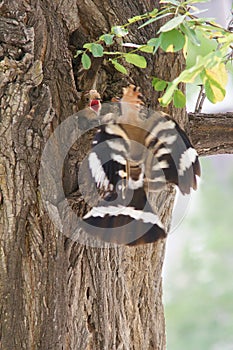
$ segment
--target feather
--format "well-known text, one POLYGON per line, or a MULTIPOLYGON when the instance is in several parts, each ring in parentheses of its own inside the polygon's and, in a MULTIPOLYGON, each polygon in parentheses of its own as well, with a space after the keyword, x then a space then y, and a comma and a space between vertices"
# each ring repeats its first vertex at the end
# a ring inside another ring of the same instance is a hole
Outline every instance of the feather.
POLYGON ((94 138, 92 150, 88 158, 90 172, 97 187, 101 189, 108 190, 108 194, 93 208, 84 216, 83 220, 86 226, 85 230, 105 241, 121 244, 134 245, 153 242, 161 238, 165 238, 167 234, 157 214, 153 212, 146 195, 146 189, 155 191, 169 183, 177 185, 183 194, 189 194, 191 189, 196 189, 197 182, 196 177, 200 175, 200 167, 196 150, 193 148, 187 135, 171 117, 161 112, 153 112, 149 118, 144 120, 140 118, 141 94, 138 88, 131 85, 124 90, 122 113, 118 119, 109 114, 105 117, 105 121, 94 138))

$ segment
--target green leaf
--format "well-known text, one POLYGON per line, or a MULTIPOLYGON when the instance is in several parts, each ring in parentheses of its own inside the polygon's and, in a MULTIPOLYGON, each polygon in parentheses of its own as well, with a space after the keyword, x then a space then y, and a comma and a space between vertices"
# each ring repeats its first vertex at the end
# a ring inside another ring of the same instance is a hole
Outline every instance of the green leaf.
POLYGON ((83 46, 83 48, 87 49, 91 51, 91 50, 93 43, 85 43, 83 46))
POLYGON ((151 38, 147 43, 147 45, 152 46, 156 46, 159 38, 151 38))
POLYGON ((138 27, 138 29, 140 29, 158 20, 157 19, 156 17, 154 18, 152 18, 147 21, 143 24, 138 27))
POLYGON ((138 67, 142 68, 146 68, 147 64, 147 62, 145 58, 144 57, 137 54, 133 54, 129 53, 128 54, 124 54, 124 55, 126 62, 130 63, 138 67))
POLYGON ((83 53, 83 50, 77 50, 75 56, 74 54, 74 58, 76 58, 81 54, 83 53))
POLYGON ((191 9, 195 11, 191 13, 192 16, 196 15, 195 16, 198 14, 199 16, 200 14, 208 11, 208 9, 199 10, 199 9, 193 6, 190 6, 190 10, 191 9))
POLYGON ((182 72, 181 73, 179 77, 175 79, 177 86, 180 82, 189 83, 193 83, 197 76, 201 73, 203 69, 203 65, 202 64, 198 65, 198 64, 190 68, 185 70, 182 72))
POLYGON ((85 53, 83 53, 82 56, 81 61, 84 69, 88 70, 91 66, 91 61, 89 56, 85 53))
POLYGON ((160 104, 163 106, 167 106, 172 100, 174 92, 176 89, 176 84, 170 83, 167 88, 165 94, 160 98, 159 99, 160 104))
POLYGON ((142 19, 144 17, 139 15, 137 16, 135 16, 129 19, 128 20, 129 23, 131 24, 136 22, 142 19))
POLYGON ((112 45, 113 43, 113 41, 114 35, 110 34, 105 34, 101 36, 100 37, 99 39, 104 41, 106 45, 112 45))
POLYGON ((195 64, 189 68, 182 71, 180 75, 173 81, 177 86, 180 82, 189 83, 193 83, 197 76, 201 74, 201 73, 205 67, 210 69, 214 66, 220 65, 219 64, 222 58, 218 57, 218 56, 217 52, 211 52, 211 53, 203 57, 201 56, 197 56, 195 64))
POLYGON ((188 38, 187 47, 187 57, 186 61, 187 67, 193 66, 195 65, 197 56, 205 56, 211 52, 217 51, 216 50, 218 45, 216 41, 210 40, 206 38, 200 30, 201 29, 196 29, 195 32, 196 35, 201 44, 200 46, 197 45, 193 43, 188 38))
POLYGON ((153 53, 154 49, 152 46, 148 45, 144 45, 140 47, 139 46, 139 50, 143 52, 149 53, 153 53))
POLYGON ((150 12, 149 13, 149 14, 151 17, 156 15, 158 13, 158 9, 156 8, 155 8, 150 12))
POLYGON ((197 35, 196 31, 189 27, 188 22, 183 22, 180 27, 182 31, 187 37, 190 41, 190 42, 196 46, 200 46, 201 44, 201 43, 197 35))
POLYGON ((231 61, 228 61, 226 65, 226 68, 229 73, 233 75, 233 66, 231 61))
POLYGON ((93 42, 90 52, 91 51, 94 57, 102 57, 103 55, 103 49, 102 45, 98 44, 94 44, 93 42))
POLYGON ((227 72, 224 64, 220 63, 213 68, 211 69, 204 69, 201 74, 202 81, 203 81, 207 98, 213 103, 221 102, 224 98, 226 93, 225 88, 228 78, 227 72))
POLYGON ((178 16, 174 18, 169 21, 164 25, 160 28, 159 32, 166 32, 170 31, 175 28, 176 28, 185 20, 186 16, 187 15, 181 15, 183 16, 178 15, 178 16))
POLYGON ((128 74, 128 73, 125 67, 119 63, 115 60, 110 60, 114 66, 115 69, 124 74, 128 74))
POLYGON ((161 48, 166 52, 176 52, 180 50, 184 47, 185 42, 185 38, 183 34, 179 31, 177 29, 173 29, 173 30, 167 32, 163 32, 160 36, 161 40, 161 48))
POLYGON ((115 26, 113 27, 112 27, 111 31, 118 37, 123 37, 127 35, 128 34, 128 30, 121 26, 115 26))
POLYGON ((156 77, 155 76, 152 80, 152 85, 156 91, 164 91, 167 85, 167 82, 163 80, 156 77))
POLYGON ((153 18, 151 18, 143 24, 137 28, 140 29, 156 21, 157 21, 162 18, 167 17, 173 13, 171 13, 168 12, 164 14, 156 17, 155 15, 153 18))
POLYGON ((155 54, 156 53, 158 49, 161 44, 161 37, 157 37, 159 38, 154 38, 150 39, 147 43, 148 46, 153 46, 153 54, 155 54))
POLYGON ((173 101, 176 108, 184 108, 186 104, 186 98, 182 91, 178 89, 174 91, 173 101))
POLYGON ((102 45, 94 43, 87 43, 83 45, 83 49, 84 48, 88 50, 92 53, 94 57, 102 57, 103 55, 103 49, 102 45))

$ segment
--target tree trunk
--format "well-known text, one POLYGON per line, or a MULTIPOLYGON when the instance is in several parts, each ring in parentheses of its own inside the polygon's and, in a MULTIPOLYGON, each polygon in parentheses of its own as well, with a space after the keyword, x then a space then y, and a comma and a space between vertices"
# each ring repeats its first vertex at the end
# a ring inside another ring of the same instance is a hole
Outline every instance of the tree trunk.
MULTIPOLYGON (((27 1, 3 0, 0 5, 0 96, 1 100, 0 133, 1 137, 0 150, 0 285, 1 310, 0 319, 0 348, 4 350, 39 349, 80 349, 165 349, 165 331, 162 301, 162 286, 161 275, 165 245, 164 241, 135 248, 118 246, 110 248, 91 247, 71 240, 55 226, 43 204, 39 184, 39 175, 42 153, 48 139, 59 124, 76 111, 81 90, 96 88, 107 99, 118 93, 132 79, 146 94, 146 100, 154 109, 158 96, 152 90, 149 77, 159 72, 162 79, 175 77, 183 67, 183 57, 170 55, 168 59, 161 53, 154 62, 150 57, 148 67, 142 75, 139 69, 131 68, 129 77, 125 78, 104 63, 102 59, 94 59, 91 71, 82 71, 79 58, 72 62, 73 53, 85 43, 94 40, 113 25, 126 22, 128 18, 152 9, 160 1, 120 2, 115 0, 93 1, 67 0, 63 1, 35 0, 27 1), (162 77, 161 67, 165 67, 162 77)), ((83 150, 90 148, 90 134, 69 154, 66 160, 63 180, 65 194, 70 195, 77 187, 74 167, 83 159, 83 150)), ((55 208, 64 200, 63 194, 59 197, 57 186, 57 167, 47 183, 57 200, 50 204, 55 208)), ((169 227, 174 195, 169 193, 161 213, 165 226, 169 227)), ((128 39, 141 43, 151 37, 153 29, 148 27, 128 39)), ((169 111, 181 124, 188 126, 185 111, 173 111, 171 106, 169 111)), ((54 155, 59 168, 62 158, 57 149, 54 155)), ((77 211, 81 213, 85 208, 77 202, 77 211)))

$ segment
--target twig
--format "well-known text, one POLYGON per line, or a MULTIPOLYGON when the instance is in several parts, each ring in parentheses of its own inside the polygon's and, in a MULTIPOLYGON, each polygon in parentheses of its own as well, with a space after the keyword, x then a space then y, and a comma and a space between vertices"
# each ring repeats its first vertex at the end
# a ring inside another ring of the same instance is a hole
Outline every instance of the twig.
POLYGON ((200 89, 201 87, 198 97, 197 102, 195 108, 195 113, 200 113, 202 110, 203 104, 206 97, 206 95, 204 91, 204 86, 202 85, 200 85, 200 89))

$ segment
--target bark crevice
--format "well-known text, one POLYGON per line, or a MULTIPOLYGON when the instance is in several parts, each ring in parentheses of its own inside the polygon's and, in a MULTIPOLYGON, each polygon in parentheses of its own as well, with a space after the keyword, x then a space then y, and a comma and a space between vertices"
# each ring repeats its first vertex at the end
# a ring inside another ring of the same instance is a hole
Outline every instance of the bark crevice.
POLYGON ((189 120, 190 134, 193 144, 197 150, 199 154, 203 156, 207 155, 226 154, 233 154, 233 113, 229 112, 230 113, 203 114, 205 113, 189 113, 189 120))

